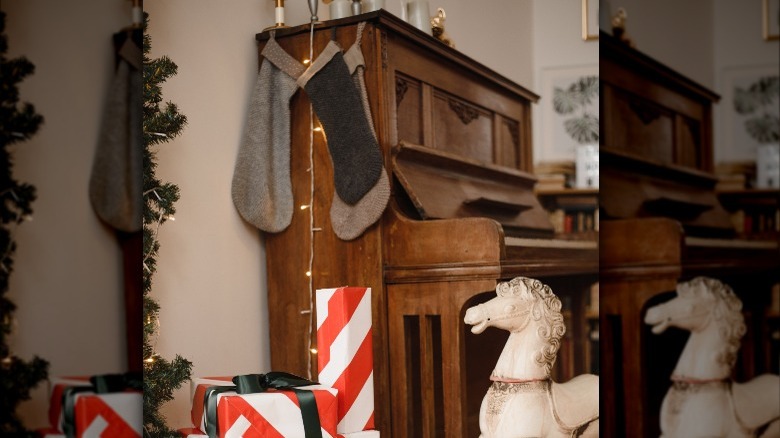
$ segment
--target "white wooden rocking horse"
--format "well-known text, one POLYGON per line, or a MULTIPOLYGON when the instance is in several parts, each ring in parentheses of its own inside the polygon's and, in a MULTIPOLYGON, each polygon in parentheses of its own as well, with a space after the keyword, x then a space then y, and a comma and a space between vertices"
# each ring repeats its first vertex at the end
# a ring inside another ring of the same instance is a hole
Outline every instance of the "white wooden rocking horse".
POLYGON ((493 382, 482 402, 479 419, 482 438, 573 437, 597 437, 599 433, 599 376, 587 374, 578 376, 563 384, 552 382, 550 374, 565 328, 561 311, 561 302, 548 286, 535 279, 519 277, 496 287, 497 297, 485 303, 469 308, 466 312, 464 320, 475 334, 481 333, 490 326, 510 331, 510 335, 490 378, 493 382))
POLYGON ((728 286, 711 278, 699 277, 677 286, 677 298, 648 309, 644 322, 652 326, 652 333, 659 334, 671 325, 692 332, 671 377, 673 383, 663 401, 660 414, 662 438, 735 437, 780 437, 780 377, 769 374, 759 376, 746 383, 740 384, 732 381, 730 377, 745 330, 744 318, 741 312, 742 303, 728 286))

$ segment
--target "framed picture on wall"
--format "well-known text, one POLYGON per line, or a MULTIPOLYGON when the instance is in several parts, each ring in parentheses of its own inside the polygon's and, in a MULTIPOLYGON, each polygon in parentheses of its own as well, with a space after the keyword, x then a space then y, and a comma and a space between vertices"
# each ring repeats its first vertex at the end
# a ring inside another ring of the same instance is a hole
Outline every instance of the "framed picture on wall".
POLYGON ((598 40, 599 20, 599 0, 582 0, 582 39, 586 41, 598 40))
POLYGON ((598 145, 599 119, 599 92, 598 65, 587 66, 543 69, 541 73, 542 78, 540 108, 541 106, 541 158, 546 161, 575 161, 577 145, 598 145))
POLYGON ((719 105, 719 122, 721 133, 716 152, 716 161, 721 162, 736 162, 755 161, 759 146, 766 144, 777 143, 780 114, 779 105, 780 79, 777 66, 756 66, 752 67, 734 67, 724 69, 721 82, 722 99, 719 105))
POLYGON ((764 40, 770 41, 773 40, 780 40, 780 0, 762 0, 762 32, 764 40))

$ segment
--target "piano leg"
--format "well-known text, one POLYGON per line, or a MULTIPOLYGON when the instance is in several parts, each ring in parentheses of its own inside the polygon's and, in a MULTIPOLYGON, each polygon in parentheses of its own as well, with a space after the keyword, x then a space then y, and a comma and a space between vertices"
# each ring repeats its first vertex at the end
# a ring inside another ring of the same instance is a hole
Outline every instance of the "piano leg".
POLYGON ((388 313, 390 346, 392 418, 394 431, 401 436, 430 437, 448 436, 469 436, 465 343, 466 327, 462 320, 465 306, 468 300, 478 294, 495 290, 497 280, 485 279, 418 283, 388 284, 388 313))

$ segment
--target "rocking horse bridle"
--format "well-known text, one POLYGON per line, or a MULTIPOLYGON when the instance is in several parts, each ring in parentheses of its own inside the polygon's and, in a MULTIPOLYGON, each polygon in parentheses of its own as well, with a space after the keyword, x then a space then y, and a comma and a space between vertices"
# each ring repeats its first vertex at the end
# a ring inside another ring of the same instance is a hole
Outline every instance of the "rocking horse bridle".
MULTIPOLYGON (((485 303, 480 303, 474 307, 479 311, 483 321, 499 321, 513 318, 525 315, 528 315, 532 312, 529 310, 520 310, 516 312, 510 313, 496 317, 491 318, 488 313, 485 309, 485 303)), ((525 319, 524 323, 517 331, 523 330, 529 324, 531 317, 525 319)))
MULTIPOLYGON (((680 317, 673 320, 676 321, 684 321, 696 317, 704 316, 706 315, 707 317, 702 326, 708 325, 711 320, 713 315, 713 311, 701 311, 703 312, 694 313, 680 317)), ((673 321, 672 316, 667 315, 662 322, 666 322, 667 325, 673 321)), ((669 302, 661 304, 665 307, 669 304, 669 302)))

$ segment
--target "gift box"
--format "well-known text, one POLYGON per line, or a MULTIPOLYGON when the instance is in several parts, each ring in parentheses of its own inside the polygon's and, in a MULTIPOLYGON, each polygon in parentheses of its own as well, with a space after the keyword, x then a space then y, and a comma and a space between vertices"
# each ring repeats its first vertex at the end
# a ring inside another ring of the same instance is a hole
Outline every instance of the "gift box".
POLYGON ((52 380, 49 413, 50 427, 39 431, 40 435, 51 438, 69 435, 79 437, 108 437, 131 438, 141 437, 143 421, 141 383, 140 376, 120 375, 105 375, 89 377, 67 377, 52 380))
POLYGON ((182 438, 207 438, 208 436, 202 431, 198 428, 184 428, 178 429, 179 436, 182 438))
MULTIPOLYGON (((306 420, 306 410, 313 408, 312 404, 304 406, 307 397, 315 400, 317 410, 313 414, 319 422, 320 433, 325 437, 336 437, 337 411, 337 390, 319 384, 308 384, 282 385, 271 383, 286 379, 287 373, 269 373, 264 375, 235 376, 232 383, 222 378, 196 379, 193 383, 195 389, 193 399, 192 420, 197 429, 181 429, 180 435, 194 437, 206 436, 233 437, 252 436, 285 437, 305 437, 305 423, 312 424, 310 418, 306 420), (255 376, 261 383, 262 388, 249 389, 243 388, 241 378, 246 378, 255 376)), ((303 382, 312 383, 293 375, 291 380, 299 379, 303 382)))
MULTIPOLYGON (((336 437, 339 438, 380 438, 380 432, 373 430, 344 434, 337 434, 336 437)), ((181 438, 208 438, 208 435, 203 432, 197 428, 183 428, 178 430, 179 434, 181 438)))
POLYGON ((338 433, 342 434, 374 429, 373 351, 372 346, 372 322, 371 289, 359 287, 344 287, 333 289, 318 289, 316 295, 319 383, 337 389, 339 394, 338 433))

